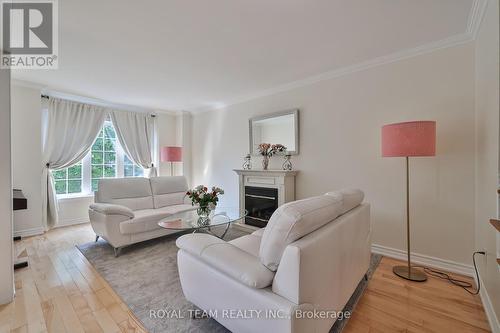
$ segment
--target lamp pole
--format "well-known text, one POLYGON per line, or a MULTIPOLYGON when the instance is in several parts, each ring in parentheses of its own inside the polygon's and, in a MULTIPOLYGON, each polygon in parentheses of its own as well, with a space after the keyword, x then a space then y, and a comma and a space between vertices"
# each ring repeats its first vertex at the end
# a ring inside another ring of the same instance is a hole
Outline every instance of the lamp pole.
POLYGON ((419 270, 411 268, 410 245, 410 206, 409 199, 410 195, 409 186, 409 157, 405 155, 406 163, 406 217, 407 225, 406 229, 407 235, 407 266, 394 266, 393 269, 394 274, 411 281, 419 282, 423 282, 427 280, 427 277, 425 273, 419 270))

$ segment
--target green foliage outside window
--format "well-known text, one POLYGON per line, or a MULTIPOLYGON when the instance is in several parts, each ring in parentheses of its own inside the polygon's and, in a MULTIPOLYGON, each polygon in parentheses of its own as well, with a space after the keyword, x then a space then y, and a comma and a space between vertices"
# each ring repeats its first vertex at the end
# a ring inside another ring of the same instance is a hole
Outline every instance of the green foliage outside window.
POLYGON ((65 194, 78 193, 82 192, 82 166, 81 162, 73 166, 65 169, 53 171, 53 175, 55 180, 55 184, 56 194, 65 194))
POLYGON ((97 191, 99 179, 104 178, 113 178, 117 176, 116 155, 116 133, 111 122, 106 120, 98 137, 92 147, 91 154, 91 175, 92 181, 91 183, 92 191, 97 191))

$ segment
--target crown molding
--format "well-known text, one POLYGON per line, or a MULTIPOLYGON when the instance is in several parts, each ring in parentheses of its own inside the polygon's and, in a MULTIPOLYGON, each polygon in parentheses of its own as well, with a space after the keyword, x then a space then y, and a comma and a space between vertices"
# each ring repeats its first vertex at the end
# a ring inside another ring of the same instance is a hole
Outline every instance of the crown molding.
POLYGON ((34 89, 37 90, 43 91, 48 88, 47 87, 43 85, 36 83, 22 80, 16 79, 11 79, 11 84, 12 86, 16 86, 34 89))
POLYGON ((488 2, 488 0, 473 0, 471 8, 468 19, 466 33, 472 37, 472 39, 476 39, 479 30, 485 13, 488 2))
POLYGON ((455 46, 475 40, 481 25, 489 0, 472 0, 471 9, 468 16, 467 27, 465 32, 451 37, 412 48, 400 51, 363 62, 302 79, 250 94, 241 96, 216 105, 186 108, 193 113, 199 113, 223 109, 238 104, 302 87, 314 84, 323 81, 347 75, 382 65, 433 52, 441 49, 455 46))
POLYGON ((182 114, 182 112, 180 111, 163 110, 147 108, 143 108, 139 106, 127 105, 109 102, 107 101, 91 97, 74 94, 52 89, 49 87, 37 83, 15 79, 11 79, 11 85, 21 87, 39 90, 41 94, 57 98, 65 99, 82 103, 90 104, 122 110, 126 111, 147 113, 164 114, 174 116, 182 114))
POLYGON ((473 41, 471 34, 464 33, 452 36, 448 38, 408 49, 392 53, 391 54, 379 57, 363 62, 319 74, 264 90, 255 93, 242 96, 228 101, 224 103, 219 103, 218 107, 203 107, 188 109, 194 113, 199 113, 216 110, 220 110, 230 106, 246 102, 256 99, 277 94, 283 92, 310 85, 320 82, 340 77, 372 68, 429 53, 442 49, 459 45, 473 41))

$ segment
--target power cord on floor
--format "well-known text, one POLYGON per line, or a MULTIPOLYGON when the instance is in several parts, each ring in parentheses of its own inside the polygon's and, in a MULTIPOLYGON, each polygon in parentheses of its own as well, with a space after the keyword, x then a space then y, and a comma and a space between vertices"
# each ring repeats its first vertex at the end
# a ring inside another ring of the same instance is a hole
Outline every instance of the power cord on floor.
POLYGON ((481 287, 475 257, 476 254, 481 254, 483 255, 487 254, 483 251, 475 251, 472 256, 476 278, 477 284, 478 282, 478 287, 476 291, 469 289, 474 288, 472 284, 466 281, 453 278, 448 274, 441 271, 424 266, 418 265, 411 267, 416 267, 423 268, 426 273, 430 275, 438 278, 447 280, 451 283, 462 288, 471 295, 478 295, 481 287))

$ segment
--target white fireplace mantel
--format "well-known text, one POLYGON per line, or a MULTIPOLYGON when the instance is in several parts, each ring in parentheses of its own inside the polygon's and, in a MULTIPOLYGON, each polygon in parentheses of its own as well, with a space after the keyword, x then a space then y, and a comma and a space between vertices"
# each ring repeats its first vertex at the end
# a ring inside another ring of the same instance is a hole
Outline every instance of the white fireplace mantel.
MULTIPOLYGON (((278 192, 278 207, 285 203, 295 200, 295 178, 298 173, 296 170, 289 171, 285 170, 252 170, 234 169, 234 171, 239 177, 239 206, 242 213, 245 209, 245 186, 259 187, 272 188, 276 188, 278 192)), ((242 227, 249 229, 256 229, 255 227, 237 223, 242 227)))

